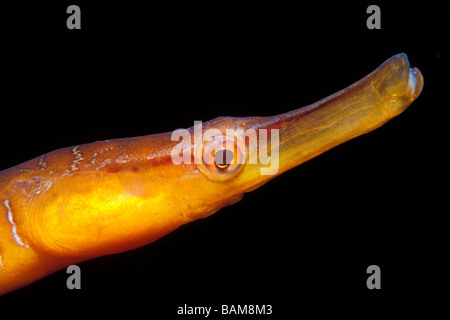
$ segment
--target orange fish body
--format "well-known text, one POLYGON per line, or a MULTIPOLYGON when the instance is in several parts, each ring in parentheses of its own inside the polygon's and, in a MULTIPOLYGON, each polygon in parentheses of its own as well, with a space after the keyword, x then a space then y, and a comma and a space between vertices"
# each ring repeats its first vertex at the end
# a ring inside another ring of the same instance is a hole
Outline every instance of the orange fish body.
POLYGON ((174 139, 171 133, 98 142, 57 150, 4 171, 0 172, 0 295, 22 287, 69 265, 107 254, 112 254, 136 248, 152 242, 188 222, 208 216, 223 207, 239 201, 244 193, 253 190, 280 174, 341 143, 377 128, 406 109, 422 91, 423 81, 419 69, 410 69, 406 55, 400 54, 391 58, 370 74, 351 86, 309 106, 276 116, 240 118, 224 117, 215 119, 203 124, 199 142, 195 127, 185 131, 190 138, 181 150, 191 153, 180 163, 175 163, 172 150, 180 146, 180 139, 174 139), (233 130, 244 136, 232 141, 220 157, 231 156, 232 162, 219 163, 216 156, 218 149, 211 149, 210 164, 196 162, 196 151, 202 154, 209 144, 227 140, 226 130, 233 130), (260 153, 251 153, 248 131, 256 132, 257 144, 264 133, 270 142, 266 147, 270 155, 278 154, 276 170, 268 174, 261 174, 269 165, 260 153), (212 139, 204 139, 203 134, 212 129, 220 133, 212 139), (276 133, 278 141, 270 140, 276 133))

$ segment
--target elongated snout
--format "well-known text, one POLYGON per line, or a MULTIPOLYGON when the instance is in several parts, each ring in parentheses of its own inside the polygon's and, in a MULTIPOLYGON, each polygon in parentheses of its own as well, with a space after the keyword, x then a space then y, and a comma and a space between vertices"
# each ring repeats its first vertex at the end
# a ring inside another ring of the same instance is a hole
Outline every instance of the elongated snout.
POLYGON ((280 172, 283 172, 304 162, 331 148, 360 135, 374 130, 402 112, 418 97, 423 87, 423 78, 421 73, 417 68, 411 69, 406 54, 401 53, 392 57, 371 73, 356 83, 312 105, 281 115, 279 119, 282 123, 280 127, 280 172))
MULTIPOLYGON (((276 147, 279 154, 279 168, 277 175, 282 173, 348 140, 376 129, 405 110, 419 95, 423 87, 423 78, 421 73, 417 68, 411 69, 406 54, 401 53, 390 58, 371 73, 356 83, 311 105, 283 114, 259 120, 266 128, 279 130, 279 145, 270 148, 276 147)), ((266 178, 255 179, 256 174, 254 169, 251 176, 260 183, 266 178)))

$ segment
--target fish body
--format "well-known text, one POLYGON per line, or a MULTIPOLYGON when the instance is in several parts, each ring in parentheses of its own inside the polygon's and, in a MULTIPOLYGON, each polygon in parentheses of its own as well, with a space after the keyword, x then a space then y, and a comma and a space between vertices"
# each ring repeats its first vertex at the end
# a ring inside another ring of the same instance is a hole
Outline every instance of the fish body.
POLYGON ((152 242, 186 223, 209 216, 221 208, 239 201, 244 193, 252 191, 282 173, 346 141, 375 129, 402 112, 419 96, 423 86, 423 78, 418 68, 411 69, 405 54, 399 54, 389 59, 373 72, 358 82, 314 104, 276 116, 239 118, 221 117, 183 131, 174 140, 174 131, 149 136, 102 141, 60 149, 6 170, 0 172, 0 295, 22 287, 65 267, 100 256, 130 250, 152 242), (262 138, 271 141, 261 147, 262 138), (231 139, 226 130, 235 133, 231 139), (216 134, 205 138, 210 131, 216 134))

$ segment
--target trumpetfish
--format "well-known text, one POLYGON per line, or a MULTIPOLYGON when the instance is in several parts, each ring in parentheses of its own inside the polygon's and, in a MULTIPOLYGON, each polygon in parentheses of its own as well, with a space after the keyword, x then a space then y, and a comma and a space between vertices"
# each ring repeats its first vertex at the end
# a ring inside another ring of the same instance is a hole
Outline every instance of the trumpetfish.
MULTIPOLYGON (((268 153, 276 147, 279 154, 278 172, 271 175, 261 175, 261 168, 268 166, 261 161, 249 161, 247 139, 236 139, 225 155, 239 161, 219 162, 215 154, 211 154, 212 163, 183 162, 177 165, 172 161, 171 150, 179 143, 171 138, 171 132, 146 136, 102 141, 60 149, 0 172, 0 295, 13 291, 70 265, 100 256, 127 251, 150 243, 191 221, 209 216, 221 208, 239 201, 244 193, 252 191, 276 176, 342 143, 379 127, 405 110, 419 95, 423 86, 423 76, 417 68, 411 69, 406 54, 399 54, 390 58, 371 73, 356 83, 313 104, 279 115, 267 117, 220 117, 203 124, 202 130, 216 129, 225 136, 226 129, 245 129, 266 130, 269 136, 276 128, 280 138, 276 146, 267 144, 268 153)), ((207 148, 208 141, 202 147, 207 148)))

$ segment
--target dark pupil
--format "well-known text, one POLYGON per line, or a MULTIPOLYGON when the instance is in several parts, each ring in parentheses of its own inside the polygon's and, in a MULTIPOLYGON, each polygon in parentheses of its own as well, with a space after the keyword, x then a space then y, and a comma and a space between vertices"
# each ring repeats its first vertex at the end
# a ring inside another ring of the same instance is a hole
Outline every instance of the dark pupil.
POLYGON ((231 163, 233 160, 234 156, 232 151, 226 149, 222 149, 218 151, 217 151, 214 156, 214 160, 217 167, 221 169, 227 168, 231 163))

